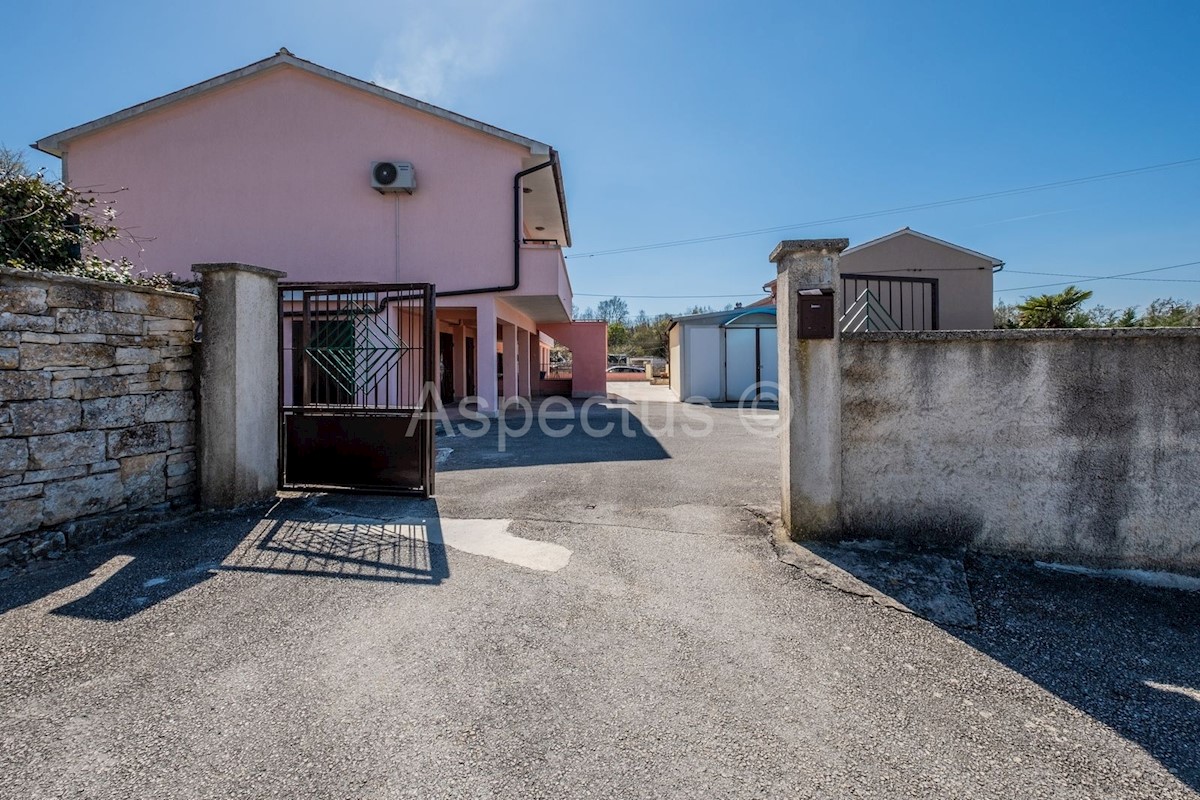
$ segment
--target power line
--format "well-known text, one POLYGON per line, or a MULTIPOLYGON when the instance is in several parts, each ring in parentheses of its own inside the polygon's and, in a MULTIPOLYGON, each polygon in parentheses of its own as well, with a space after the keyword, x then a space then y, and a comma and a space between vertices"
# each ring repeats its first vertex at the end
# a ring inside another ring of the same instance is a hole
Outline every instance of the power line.
POLYGON ((1195 282, 1200 284, 1200 278, 1153 278, 1131 277, 1098 277, 1085 274, 1050 272, 1040 272, 1013 270, 1005 270, 1005 272, 1046 276, 1059 276, 1084 279, 1088 280, 1097 279, 1124 280, 1128 281, 1141 282, 1190 283, 1195 282))
MULTIPOLYGON (((1132 276, 1158 272, 1192 266, 1200 265, 1200 260, 1167 266, 1094 277, 1084 277, 1078 280, 1070 281, 1061 281, 1050 283, 1002 289, 997 289, 993 293, 1012 292, 1059 286, 1067 284, 1091 282, 1105 280, 1128 279, 1132 276)), ((1200 279, 1165 279, 1164 282, 1200 282, 1200 279)), ((1063 275, 1063 273, 1036 273, 1027 272, 1023 274, 1063 275)), ((1151 281, 1156 279, 1134 279, 1151 281)))
MULTIPOLYGON (((1073 278, 1077 280, 1001 289, 995 289, 994 293, 1010 292, 1064 285, 1070 283, 1081 283, 1105 280, 1126 280, 1142 282, 1199 283, 1199 278, 1143 278, 1134 276, 1200 265, 1200 260, 1177 264, 1103 276, 1092 276, 1075 273, 1045 272, 1005 269, 1005 273, 1046 276, 1059 276, 1073 278)), ((574 297, 600 297, 604 298, 617 297, 625 299, 735 299, 751 297, 761 299, 767 296, 760 293, 738 294, 657 295, 635 295, 616 293, 574 293, 574 297)), ((949 268, 920 271, 955 271, 949 268)), ((888 277, 881 272, 882 277, 888 277)))
POLYGON ((943 207, 1072 186, 1176 168, 1200 163, 1200 157, 1183 160, 1022 187, 912 205, 799 223, 751 230, 587 252, 569 255, 565 258, 591 258, 601 256, 668 248, 786 231, 943 207))

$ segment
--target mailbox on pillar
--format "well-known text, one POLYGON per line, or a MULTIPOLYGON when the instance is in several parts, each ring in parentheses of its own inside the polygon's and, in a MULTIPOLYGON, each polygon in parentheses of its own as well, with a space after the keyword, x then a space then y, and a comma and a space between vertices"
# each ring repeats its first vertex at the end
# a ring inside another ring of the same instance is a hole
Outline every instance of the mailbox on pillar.
POLYGON ((835 334, 834 321, 834 297, 831 290, 811 289, 798 292, 798 318, 797 339, 833 339, 835 334))

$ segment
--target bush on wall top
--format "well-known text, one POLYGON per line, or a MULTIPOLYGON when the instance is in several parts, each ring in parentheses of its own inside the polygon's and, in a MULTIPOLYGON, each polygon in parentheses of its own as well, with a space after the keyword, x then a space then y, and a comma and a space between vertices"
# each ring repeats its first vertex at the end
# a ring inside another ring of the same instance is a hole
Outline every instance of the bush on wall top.
POLYGON ((30 173, 20 157, 6 150, 0 158, 0 265, 16 269, 48 271, 113 282, 170 288, 174 285, 170 277, 155 275, 133 275, 131 262, 124 258, 105 258, 95 254, 94 247, 105 242, 120 240, 124 234, 115 222, 116 212, 111 200, 100 198, 97 194, 46 181, 41 173, 30 173))

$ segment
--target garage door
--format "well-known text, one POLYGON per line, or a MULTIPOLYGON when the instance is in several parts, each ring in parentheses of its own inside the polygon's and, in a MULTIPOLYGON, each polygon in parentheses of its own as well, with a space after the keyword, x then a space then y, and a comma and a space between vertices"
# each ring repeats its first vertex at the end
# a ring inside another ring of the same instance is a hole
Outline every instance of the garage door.
POLYGON ((775 384, 778 378, 776 328, 742 328, 730 327, 725 329, 725 400, 730 402, 747 401, 758 399, 778 399, 775 384))

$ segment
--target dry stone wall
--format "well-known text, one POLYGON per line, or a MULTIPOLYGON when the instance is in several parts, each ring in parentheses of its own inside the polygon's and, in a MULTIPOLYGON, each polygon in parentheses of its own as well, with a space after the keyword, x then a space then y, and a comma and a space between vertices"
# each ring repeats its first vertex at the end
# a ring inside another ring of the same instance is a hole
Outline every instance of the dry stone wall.
POLYGON ((187 294, 0 268, 0 576, 32 558, 54 557, 63 550, 126 528, 134 519, 195 503, 195 423, 192 360, 197 297, 187 294))

